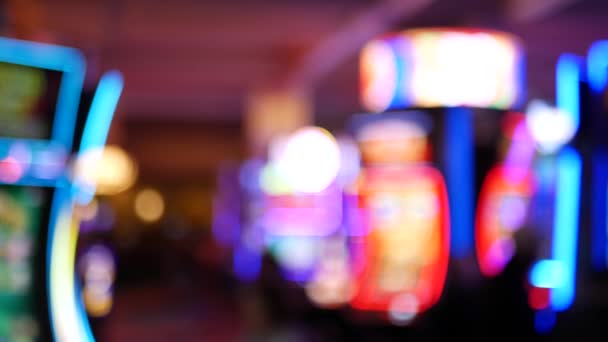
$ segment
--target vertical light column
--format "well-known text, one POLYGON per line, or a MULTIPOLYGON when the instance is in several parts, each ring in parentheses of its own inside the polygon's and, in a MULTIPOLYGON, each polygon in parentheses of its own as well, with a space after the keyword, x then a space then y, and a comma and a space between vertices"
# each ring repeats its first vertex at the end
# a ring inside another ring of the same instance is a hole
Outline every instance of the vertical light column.
POLYGON ((605 138, 605 133, 608 126, 607 120, 603 117, 602 108, 605 101, 604 94, 608 81, 608 40, 595 42, 590 48, 587 57, 587 78, 592 94, 592 107, 590 111, 592 118, 592 176, 592 257, 593 267, 598 271, 605 271, 608 267, 608 166, 608 145, 605 138))
POLYGON ((443 163, 447 186, 450 206, 451 234, 451 256, 458 258, 463 258, 468 256, 472 253, 474 236, 474 225, 473 221, 474 205, 474 141, 473 114, 470 109, 462 107, 447 108, 445 115, 444 130, 443 163))
POLYGON ((557 168, 556 201, 555 208, 552 256, 554 260, 558 261, 563 270, 559 278, 558 286, 553 287, 551 294, 551 303, 554 310, 562 311, 570 307, 575 296, 578 230, 581 179, 582 171, 582 164, 580 156, 573 148, 568 147, 563 150, 558 157, 557 168))

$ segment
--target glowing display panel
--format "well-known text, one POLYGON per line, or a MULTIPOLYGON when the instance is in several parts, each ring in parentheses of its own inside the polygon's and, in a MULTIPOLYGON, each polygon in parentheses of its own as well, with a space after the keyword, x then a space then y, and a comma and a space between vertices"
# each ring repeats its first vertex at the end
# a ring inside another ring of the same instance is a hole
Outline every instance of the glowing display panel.
POLYGON ((444 107, 465 106, 487 108, 506 109, 516 106, 523 97, 523 59, 520 44, 516 37, 501 32, 481 30, 433 29, 415 29, 393 34, 371 41, 362 50, 360 62, 361 85, 361 94, 363 105, 370 110, 378 112, 390 109, 410 107, 444 107))
POLYGON ((5 63, 0 63, 0 136, 14 138, 41 139, 50 139, 55 110, 61 79, 61 72, 5 63))
POLYGON ((373 311, 390 311, 401 302, 407 303, 401 310, 414 315, 427 309, 439 299, 444 285, 449 253, 449 211, 444 181, 440 173, 430 166, 409 166, 366 168, 355 190, 364 232, 361 237, 360 252, 363 256, 355 258, 355 262, 357 290, 351 303, 354 308, 373 311))
POLYGON ((44 264, 36 261, 45 258, 39 254, 44 253, 46 234, 42 224, 45 220, 44 216, 49 206, 49 191, 36 188, 31 188, 7 186, 0 186, 0 341, 32 341, 41 338, 46 312, 41 312, 41 305, 44 301, 45 282, 44 275, 44 264))

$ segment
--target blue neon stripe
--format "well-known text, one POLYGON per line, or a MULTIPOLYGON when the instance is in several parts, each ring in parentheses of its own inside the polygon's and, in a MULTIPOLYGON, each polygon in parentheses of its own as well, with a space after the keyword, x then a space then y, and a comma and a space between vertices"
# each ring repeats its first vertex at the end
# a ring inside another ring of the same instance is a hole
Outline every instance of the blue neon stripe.
POLYGON ((122 75, 119 71, 113 71, 105 73, 101 78, 93 99, 83 133, 82 140, 80 146, 80 153, 93 149, 101 148, 105 145, 112 120, 120 97, 122 93, 124 83, 122 75))
MULTIPOLYGON (((592 196, 593 200, 592 207, 592 265, 597 270, 601 270, 606 269, 608 262, 607 254, 608 252, 607 214, 608 210, 606 196, 608 180, 608 153, 603 150, 598 150, 594 152, 592 162, 592 175, 593 179, 592 196)), ((588 51, 587 60, 587 79, 591 89, 596 94, 600 94, 605 89, 608 82, 608 40, 595 42, 588 51)))
POLYGON ((588 52, 587 59, 587 76, 589 84, 592 90, 597 93, 602 92, 608 81, 608 39, 603 41, 598 41, 592 45, 588 52))
POLYGON ((608 249, 607 242, 607 219, 608 205, 607 201, 608 191, 608 152, 597 150, 592 157, 592 199, 592 262, 593 268, 599 271, 606 269, 607 263, 607 253, 608 249))
POLYGON ((66 47, 25 41, 0 37, 0 62, 15 64, 63 72, 57 100, 55 117, 51 139, 63 143, 67 151, 71 150, 77 113, 85 74, 85 59, 78 50, 66 47))
POLYGON ((572 303, 575 295, 577 249, 578 239, 578 228, 582 162, 579 154, 572 148, 568 147, 564 149, 558 157, 557 165, 556 198, 554 220, 553 251, 553 259, 562 263, 565 267, 565 278, 562 286, 552 289, 550 298, 553 309, 560 311, 567 309, 572 303))
POLYGON ((469 256, 473 247, 473 235, 474 172, 473 127, 471 110, 462 107, 448 108, 445 120, 445 129, 446 135, 444 150, 444 166, 450 206, 451 238, 451 255, 458 258, 469 256))
POLYGON ((84 78, 84 63, 82 69, 75 72, 68 72, 64 73, 60 87, 56 107, 55 121, 53 126, 52 135, 52 139, 63 142, 66 146, 66 150, 71 150, 73 142, 74 132, 76 119, 84 78))
POLYGON ((556 104, 558 108, 564 111, 571 116, 575 125, 575 131, 578 130, 580 119, 580 91, 579 83, 581 76, 581 59, 575 55, 569 54, 563 54, 559 57, 556 69, 556 104))
MULTIPOLYGON (((116 108, 122 92, 124 84, 122 74, 114 70, 104 74, 100 80, 99 84, 95 93, 83 132, 79 150, 79 157, 90 151, 95 151, 100 157, 102 153, 101 148, 105 145, 116 108)), ((75 184, 76 200, 79 204, 85 205, 94 199, 96 188, 94 184, 87 185, 79 184, 75 184)))
POLYGON ((514 107, 519 107, 524 106, 527 97, 528 87, 526 80, 527 70, 527 57, 525 53, 521 47, 519 50, 520 55, 518 62, 519 68, 517 72, 517 79, 516 83, 518 86, 518 92, 516 97, 516 101, 514 107))

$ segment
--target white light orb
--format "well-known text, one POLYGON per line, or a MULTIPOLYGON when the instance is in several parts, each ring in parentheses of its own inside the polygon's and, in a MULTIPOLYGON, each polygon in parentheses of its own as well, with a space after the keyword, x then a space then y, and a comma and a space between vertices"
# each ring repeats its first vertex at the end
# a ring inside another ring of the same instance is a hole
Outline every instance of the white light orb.
POLYGON ((277 171, 280 175, 290 186, 295 192, 312 193, 321 192, 331 185, 336 178, 340 169, 340 152, 338 144, 332 135, 327 131, 318 127, 305 127, 294 132, 289 138, 277 159, 277 171))
POLYGON ((529 129, 531 135, 535 141, 539 151, 546 154, 550 154, 558 151, 561 147, 569 142, 574 136, 576 132, 576 124, 573 117, 568 113, 557 108, 550 106, 539 100, 534 100, 528 105, 526 116, 526 124, 529 129))

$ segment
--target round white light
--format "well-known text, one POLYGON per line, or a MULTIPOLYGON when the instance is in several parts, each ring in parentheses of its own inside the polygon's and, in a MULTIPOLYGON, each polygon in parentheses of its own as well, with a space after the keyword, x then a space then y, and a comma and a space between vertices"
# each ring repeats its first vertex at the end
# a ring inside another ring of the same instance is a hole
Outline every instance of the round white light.
POLYGON ((526 116, 526 123, 532 136, 535 141, 540 152, 549 154, 555 152, 573 138, 576 132, 576 124, 571 115, 557 108, 550 106, 543 102, 538 100, 534 100, 528 106, 526 116))
POLYGON ((281 177, 285 180, 294 191, 309 193, 314 193, 319 192, 327 188, 335 179, 340 169, 340 151, 337 142, 329 132, 321 128, 315 127, 306 127, 297 131, 290 136, 285 146, 280 153, 277 159, 277 171, 281 177))

